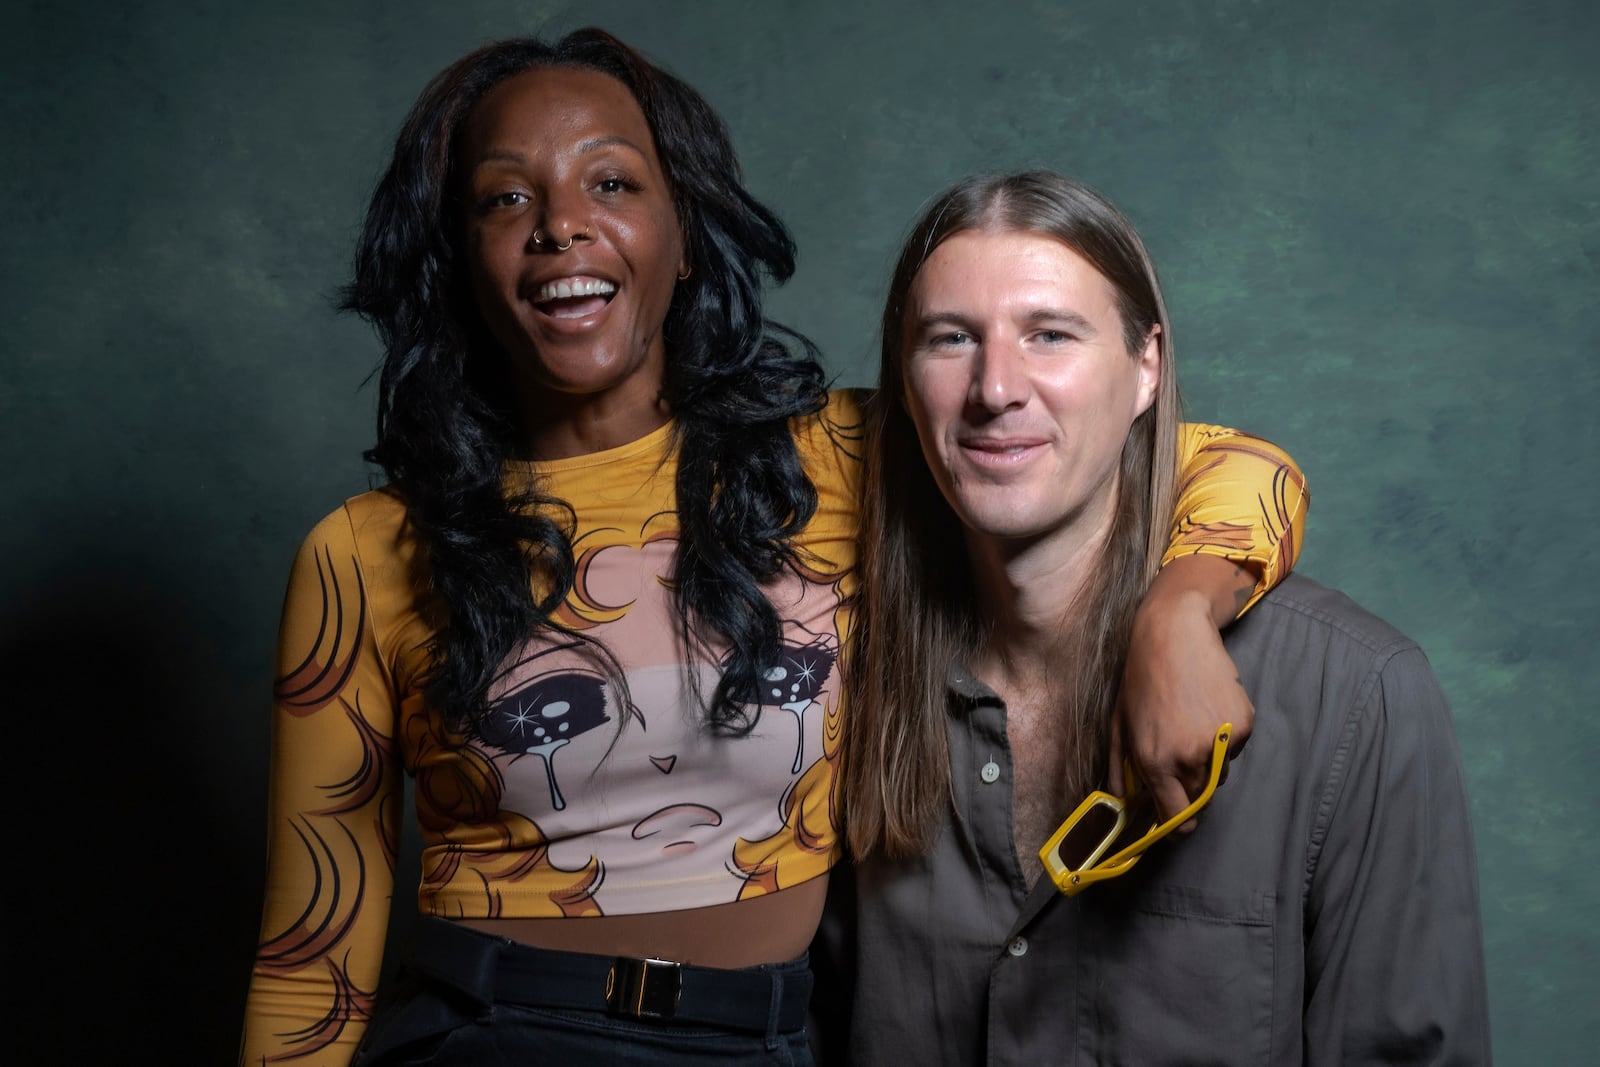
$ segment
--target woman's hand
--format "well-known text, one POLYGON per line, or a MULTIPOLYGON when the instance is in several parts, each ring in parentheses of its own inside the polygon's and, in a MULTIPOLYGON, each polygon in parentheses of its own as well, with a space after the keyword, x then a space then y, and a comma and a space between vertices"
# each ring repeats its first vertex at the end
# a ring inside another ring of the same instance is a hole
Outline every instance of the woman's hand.
MULTIPOLYGON (((1237 754, 1249 737, 1255 711, 1218 632, 1235 618, 1257 584, 1253 574, 1218 556, 1194 555, 1172 561, 1159 572, 1137 613, 1112 728, 1108 788, 1114 795, 1127 796, 1122 764, 1128 760, 1151 793, 1162 821, 1178 813, 1202 792, 1210 770, 1210 755, 1217 728, 1227 721, 1233 724, 1228 758, 1237 754)), ((1192 818, 1179 831, 1188 833, 1196 823, 1192 818)))

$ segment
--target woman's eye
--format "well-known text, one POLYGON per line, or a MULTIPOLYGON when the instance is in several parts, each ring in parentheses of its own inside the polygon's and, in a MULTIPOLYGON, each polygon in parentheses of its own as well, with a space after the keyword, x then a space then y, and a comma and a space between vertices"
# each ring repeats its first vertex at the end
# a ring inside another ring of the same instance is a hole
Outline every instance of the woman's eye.
POLYGON ((482 202, 482 207, 486 209, 517 206, 528 201, 527 195, 519 191, 507 191, 488 195, 482 202))

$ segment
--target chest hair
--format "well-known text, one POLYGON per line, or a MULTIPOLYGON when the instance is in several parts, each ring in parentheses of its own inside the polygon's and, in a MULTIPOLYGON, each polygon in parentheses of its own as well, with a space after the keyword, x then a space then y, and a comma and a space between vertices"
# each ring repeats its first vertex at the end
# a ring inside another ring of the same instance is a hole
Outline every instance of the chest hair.
POLYGON ((1079 799, 1066 795, 1069 718, 1058 711, 1045 693, 1004 694, 1007 707, 1007 734, 1012 756, 1015 785, 1013 795, 1013 827, 1018 859, 1027 884, 1031 888, 1043 871, 1037 852, 1079 799))

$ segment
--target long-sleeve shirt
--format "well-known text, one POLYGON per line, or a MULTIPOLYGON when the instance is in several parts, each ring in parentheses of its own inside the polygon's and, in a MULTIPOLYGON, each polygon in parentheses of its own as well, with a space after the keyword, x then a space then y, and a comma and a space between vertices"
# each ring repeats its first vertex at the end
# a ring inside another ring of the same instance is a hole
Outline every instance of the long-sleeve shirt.
POLYGON ((1041 874, 1030 891, 1012 838, 1013 778, 1004 704, 992 690, 959 668, 951 673, 949 731, 953 800, 930 853, 908 861, 878 857, 834 870, 828 911, 811 957, 818 972, 814 1027, 823 1064, 1130 1064, 1483 1064, 1490 1057, 1475 858, 1463 777, 1446 701, 1419 646, 1344 597, 1296 574, 1264 597, 1225 637, 1256 710, 1251 738, 1191 834, 1157 843, 1131 871, 1066 898, 1041 874))

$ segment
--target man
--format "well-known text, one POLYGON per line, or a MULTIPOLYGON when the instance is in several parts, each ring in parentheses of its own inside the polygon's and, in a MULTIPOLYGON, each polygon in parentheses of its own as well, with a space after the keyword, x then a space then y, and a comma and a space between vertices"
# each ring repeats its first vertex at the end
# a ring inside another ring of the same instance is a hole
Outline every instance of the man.
POLYGON ((889 292, 879 401, 869 420, 868 509, 844 789, 856 867, 836 877, 830 915, 813 950, 819 976, 815 1021, 823 1061, 869 1064, 1484 1063, 1489 1057, 1475 862, 1461 772, 1446 704, 1419 647, 1339 594, 1292 575, 1233 627, 1225 641, 1256 714, 1249 749, 1188 838, 1158 843, 1130 870, 1067 899, 1043 873, 1037 850, 1082 796, 1104 779, 1117 680, 1134 608, 1160 557, 1180 445, 1170 334, 1154 270, 1132 226, 1095 193, 1055 175, 1033 173, 964 182, 933 204, 910 236, 889 292))

